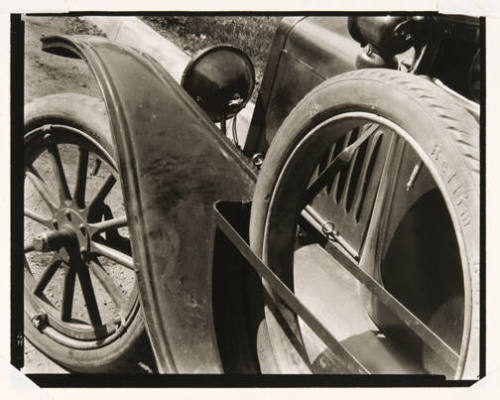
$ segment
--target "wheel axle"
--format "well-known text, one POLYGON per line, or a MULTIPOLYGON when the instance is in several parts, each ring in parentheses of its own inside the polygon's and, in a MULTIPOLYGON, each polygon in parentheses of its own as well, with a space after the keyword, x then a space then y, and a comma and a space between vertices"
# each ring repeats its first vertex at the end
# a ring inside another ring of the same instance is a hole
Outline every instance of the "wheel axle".
POLYGON ((33 248, 37 251, 46 252, 59 250, 63 246, 67 245, 72 238, 76 239, 76 235, 74 233, 71 229, 64 229, 60 230, 44 232, 34 237, 33 242, 33 248))

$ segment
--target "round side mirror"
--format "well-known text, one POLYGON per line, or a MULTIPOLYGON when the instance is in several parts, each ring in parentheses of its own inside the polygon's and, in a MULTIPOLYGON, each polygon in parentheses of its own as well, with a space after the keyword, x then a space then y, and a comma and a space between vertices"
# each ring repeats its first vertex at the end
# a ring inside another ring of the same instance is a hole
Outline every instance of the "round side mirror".
POLYGON ((253 65, 249 57, 241 50, 229 45, 217 45, 203 50, 196 54, 186 67, 181 81, 181 85, 209 116, 215 122, 221 122, 237 114, 246 104, 251 97, 255 84, 255 73, 253 65))

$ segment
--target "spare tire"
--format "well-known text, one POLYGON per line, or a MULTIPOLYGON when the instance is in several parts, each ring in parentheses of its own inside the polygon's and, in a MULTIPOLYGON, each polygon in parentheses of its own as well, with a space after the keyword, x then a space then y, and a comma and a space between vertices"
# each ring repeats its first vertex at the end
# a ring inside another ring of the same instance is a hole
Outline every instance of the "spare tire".
MULTIPOLYGON (((251 211, 250 240, 252 248, 263 260, 295 293, 353 355, 365 365, 369 373, 439 373, 455 379, 477 379, 479 372, 479 128, 475 119, 452 95, 425 78, 387 69, 371 69, 349 72, 328 80, 314 89, 294 108, 277 133, 265 158, 257 183, 251 211), (337 287, 358 287, 356 281, 348 281, 342 271, 347 258, 351 268, 359 268, 380 285, 385 294, 377 296, 363 285, 343 298, 337 287), (406 321, 383 302, 391 295, 422 324, 418 328, 406 321), (341 329, 339 320, 344 315, 348 321, 358 308, 354 302, 361 304, 365 316, 341 329), (340 258, 325 253, 325 244, 329 244, 345 255, 340 258), (425 340, 432 336, 440 344, 434 347, 425 340), (326 170, 330 171, 322 181, 317 180, 326 170)), ((318 339, 264 281, 267 289, 265 319, 257 344, 262 372, 273 373, 346 372, 318 339)))

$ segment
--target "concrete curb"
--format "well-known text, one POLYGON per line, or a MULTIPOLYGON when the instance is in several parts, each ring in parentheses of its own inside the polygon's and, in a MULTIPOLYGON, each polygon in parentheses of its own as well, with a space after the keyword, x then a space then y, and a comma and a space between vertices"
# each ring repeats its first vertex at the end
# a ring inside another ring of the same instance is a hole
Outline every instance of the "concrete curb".
MULTIPOLYGON (((123 46, 127 46, 135 48, 152 56, 180 83, 183 71, 191 58, 180 49, 180 48, 170 41, 162 36, 136 17, 93 16, 82 17, 80 18, 96 26, 106 34, 109 39, 123 46)), ((241 144, 243 144, 247 134, 254 108, 254 104, 249 102, 245 108, 238 114, 237 123, 238 139, 241 144)), ((228 131, 232 128, 231 123, 228 123, 228 131)))

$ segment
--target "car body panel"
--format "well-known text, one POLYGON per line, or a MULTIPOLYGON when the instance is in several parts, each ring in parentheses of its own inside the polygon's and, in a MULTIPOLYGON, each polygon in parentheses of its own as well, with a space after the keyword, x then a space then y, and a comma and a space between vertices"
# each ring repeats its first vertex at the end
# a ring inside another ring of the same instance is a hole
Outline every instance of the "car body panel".
POLYGON ((257 102, 245 149, 246 154, 265 153, 280 125, 296 104, 311 90, 325 80, 341 73, 355 69, 355 60, 361 49, 359 44, 350 37, 347 27, 347 17, 331 17, 284 18, 279 28, 271 50, 271 54, 257 102))
POLYGON ((213 211, 214 202, 221 199, 231 201, 248 202, 251 198, 256 175, 251 166, 221 133, 190 97, 159 64, 149 57, 132 50, 125 49, 103 38, 80 36, 57 36, 43 39, 45 50, 58 54, 85 59, 96 77, 107 107, 115 143, 129 225, 135 263, 144 314, 160 372, 193 373, 221 373, 222 369, 214 328, 212 305, 212 268, 215 225, 213 211))
MULTIPOLYGON (((249 157, 256 153, 265 153, 277 131, 286 117, 300 100, 315 87, 325 80, 342 73, 356 69, 356 60, 363 50, 360 44, 350 36, 347 16, 312 16, 308 17, 283 18, 274 40, 245 146, 245 152, 249 157)), ((479 19, 470 17, 430 16, 425 20, 426 30, 431 36, 433 41, 427 56, 421 61, 422 67, 416 72, 437 78, 454 91, 468 98, 478 101, 477 96, 471 95, 471 86, 470 67, 475 56, 479 61, 478 50, 480 31, 479 19)))

